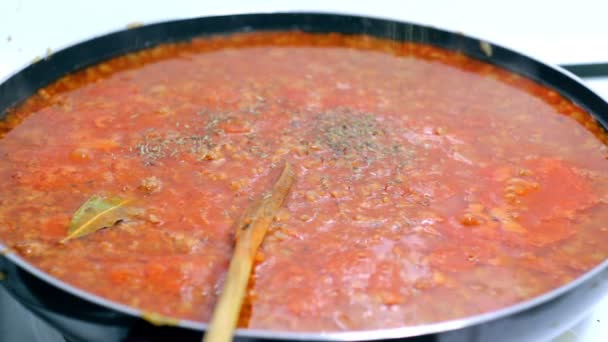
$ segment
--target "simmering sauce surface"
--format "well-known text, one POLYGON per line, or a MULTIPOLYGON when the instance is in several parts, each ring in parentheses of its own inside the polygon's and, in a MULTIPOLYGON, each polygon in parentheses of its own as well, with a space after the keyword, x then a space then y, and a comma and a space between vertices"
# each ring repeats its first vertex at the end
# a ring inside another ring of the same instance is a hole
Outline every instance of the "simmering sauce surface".
POLYGON ((536 296, 568 282, 608 257, 608 163, 602 130, 585 112, 552 90, 495 67, 458 54, 423 45, 397 43, 363 37, 293 33, 257 33, 208 38, 159 47, 110 60, 57 81, 14 110, 0 127, 0 240, 35 265, 58 278, 103 297, 162 315, 205 322, 209 319, 232 253, 234 224, 246 207, 269 187, 285 159, 295 164, 298 177, 285 205, 277 215, 258 255, 241 324, 248 327, 300 331, 330 331, 400 327, 452 319, 493 310, 536 296), (62 243, 74 212, 92 196, 111 196, 134 199, 138 212, 104 229, 62 243))

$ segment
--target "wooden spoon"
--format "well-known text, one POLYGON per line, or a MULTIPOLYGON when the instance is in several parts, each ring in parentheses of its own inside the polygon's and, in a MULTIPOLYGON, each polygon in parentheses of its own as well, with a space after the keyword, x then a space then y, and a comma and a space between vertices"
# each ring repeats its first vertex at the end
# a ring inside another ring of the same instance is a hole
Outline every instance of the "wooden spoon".
POLYGON ((226 278, 224 282, 223 289, 214 310, 211 321, 202 342, 219 342, 230 341, 237 324, 240 311, 247 287, 255 256, 260 245, 277 211, 282 205, 295 179, 295 174, 290 163, 286 162, 281 174, 271 190, 253 203, 245 212, 236 225, 235 242, 235 247, 226 278))

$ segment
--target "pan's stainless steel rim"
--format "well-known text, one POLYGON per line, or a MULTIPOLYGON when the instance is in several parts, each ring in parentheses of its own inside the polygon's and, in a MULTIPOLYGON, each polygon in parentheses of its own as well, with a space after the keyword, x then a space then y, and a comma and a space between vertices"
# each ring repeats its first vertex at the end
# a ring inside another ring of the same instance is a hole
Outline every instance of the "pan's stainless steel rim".
MULTIPOLYGON (((397 328, 342 332, 298 332, 251 329, 237 329, 235 336, 252 339, 318 341, 345 341, 368 340, 381 340, 413 337, 447 332, 491 322, 523 312, 555 299, 571 291, 582 284, 598 276, 608 270, 608 259, 569 283, 536 297, 495 311, 442 322, 397 328)), ((55 287, 59 288, 75 296, 96 304, 128 315, 145 319, 146 313, 132 307, 92 294, 60 280, 48 274, 37 268, 0 242, 0 257, 4 257, 28 273, 55 287)), ((203 17, 205 18, 246 15, 283 15, 288 14, 345 16, 363 19, 383 20, 399 24, 410 24, 431 29, 447 30, 415 23, 398 21, 393 18, 362 16, 356 14, 335 12, 304 12, 294 11, 286 12, 239 13, 203 17)), ((560 67, 548 65, 527 55, 507 49, 498 45, 478 39, 480 45, 491 44, 490 46, 507 50, 532 62, 544 65, 560 73, 595 95, 577 76, 560 67)), ((207 324, 189 320, 178 320, 176 326, 203 332, 207 328, 207 324)), ((0 84, 9 79, 12 75, 3 80, 0 80, 0 84)), ((149 24, 162 24, 163 21, 149 24)), ((461 33, 452 33, 457 36, 461 33)), ((476 38, 468 36, 471 40, 476 38)))

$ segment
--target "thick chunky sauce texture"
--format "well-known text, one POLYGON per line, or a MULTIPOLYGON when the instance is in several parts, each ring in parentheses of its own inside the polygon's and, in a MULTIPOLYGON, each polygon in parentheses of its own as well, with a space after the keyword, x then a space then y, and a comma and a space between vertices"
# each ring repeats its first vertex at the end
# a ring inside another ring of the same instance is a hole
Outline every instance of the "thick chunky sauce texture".
POLYGON ((608 164, 603 130, 581 109, 552 90, 517 75, 457 53, 419 44, 391 42, 362 36, 320 35, 293 32, 243 34, 196 39, 191 42, 165 45, 110 60, 58 80, 12 111, 3 123, 0 144, 0 240, 47 273, 102 297, 166 316, 207 322, 217 299, 233 247, 234 224, 246 207, 272 184, 280 166, 288 159, 299 175, 284 207, 279 211, 257 257, 240 325, 256 328, 301 331, 331 331, 401 327, 453 319, 498 309, 543 293, 569 282, 608 257, 608 164), (108 194, 136 199, 140 214, 88 235, 63 242, 73 213, 92 196, 108 194))

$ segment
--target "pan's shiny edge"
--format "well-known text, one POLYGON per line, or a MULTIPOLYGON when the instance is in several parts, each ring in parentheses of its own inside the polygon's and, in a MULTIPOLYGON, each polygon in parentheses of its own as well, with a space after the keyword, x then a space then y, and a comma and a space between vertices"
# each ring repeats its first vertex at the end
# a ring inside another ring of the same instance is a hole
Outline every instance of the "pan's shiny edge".
MULTIPOLYGON (((401 41, 423 42, 457 51, 526 76, 558 91, 594 115, 605 128, 608 121, 608 104, 569 73, 508 49, 459 34, 424 26, 376 18, 323 13, 262 13, 198 18, 159 23, 113 33, 86 41, 60 51, 16 73, 0 85, 0 114, 29 96, 38 89, 66 74, 115 56, 163 43, 190 39, 197 36, 257 30, 300 30, 310 32, 339 32, 349 34, 365 34, 401 41)), ((237 337, 244 340, 383 340, 422 336, 416 339, 448 341, 499 340, 537 340, 550 338, 582 317, 608 290, 608 260, 564 286, 527 301, 493 312, 440 323, 392 329, 335 333, 300 333, 243 329, 237 330, 237 337)), ((106 341, 112 335, 118 340, 128 336, 133 327, 141 326, 141 312, 130 307, 98 297, 67 284, 39 270, 0 244, 0 269, 8 276, 1 282, 11 294, 33 311, 57 327, 66 335, 77 340, 94 340, 99 336, 91 332, 96 328, 105 333, 114 328, 118 333, 104 336, 106 341), (73 319, 76 313, 76 326, 64 322, 73 319), (89 323, 78 328, 78 321, 89 323)), ((188 330, 192 333, 203 331, 206 325, 191 321, 180 321, 177 328, 169 328, 174 333, 188 330)), ((142 329, 157 330, 165 329, 144 325, 142 329)))

